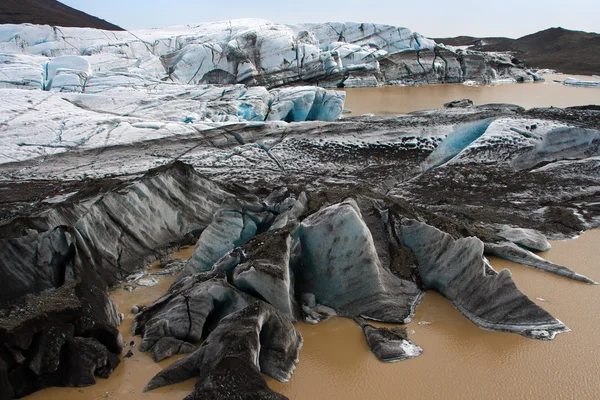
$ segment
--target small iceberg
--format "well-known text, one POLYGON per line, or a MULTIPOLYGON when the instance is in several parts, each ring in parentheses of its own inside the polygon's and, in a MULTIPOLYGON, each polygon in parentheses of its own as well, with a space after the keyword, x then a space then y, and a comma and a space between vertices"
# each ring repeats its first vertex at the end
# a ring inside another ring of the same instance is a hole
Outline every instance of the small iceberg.
POLYGON ((587 87, 600 88, 600 81, 583 81, 575 78, 567 77, 563 82, 564 85, 582 87, 587 87))

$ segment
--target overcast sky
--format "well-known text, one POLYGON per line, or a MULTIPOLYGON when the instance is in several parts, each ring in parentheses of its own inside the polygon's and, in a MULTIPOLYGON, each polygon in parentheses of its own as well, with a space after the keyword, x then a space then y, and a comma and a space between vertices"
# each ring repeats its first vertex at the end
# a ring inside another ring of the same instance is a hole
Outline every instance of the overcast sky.
POLYGON ((260 18, 282 23, 343 21, 382 23, 407 27, 428 37, 441 37, 462 35, 479 36, 505 36, 515 38, 551 27, 560 26, 568 29, 600 32, 600 0, 547 0, 543 1, 505 0, 498 1, 434 0, 316 0, 276 1, 256 0, 250 1, 230 0, 210 1, 202 0, 59 0, 70 6, 106 20, 127 29, 137 29, 241 18, 260 18))

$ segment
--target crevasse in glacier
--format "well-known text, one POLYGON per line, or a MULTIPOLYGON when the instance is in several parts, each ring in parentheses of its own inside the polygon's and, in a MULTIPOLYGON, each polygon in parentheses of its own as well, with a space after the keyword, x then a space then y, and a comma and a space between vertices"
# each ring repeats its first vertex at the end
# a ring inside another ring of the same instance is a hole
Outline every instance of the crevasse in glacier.
POLYGON ((449 161, 457 155, 485 133, 487 129, 493 121, 493 119, 487 119, 458 126, 455 130, 451 132, 429 156, 422 165, 423 170, 428 170, 439 166, 449 161))

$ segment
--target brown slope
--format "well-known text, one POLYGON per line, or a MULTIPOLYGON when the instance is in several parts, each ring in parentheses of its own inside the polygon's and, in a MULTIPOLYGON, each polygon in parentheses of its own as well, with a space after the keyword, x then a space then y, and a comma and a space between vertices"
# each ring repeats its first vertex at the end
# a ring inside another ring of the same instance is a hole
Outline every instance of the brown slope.
POLYGON ((117 31, 124 30, 118 26, 65 5, 55 0, 0 0, 0 24, 18 24, 25 23, 69 27, 85 27, 117 31))
POLYGON ((600 74, 600 34, 569 30, 560 28, 552 28, 516 39, 504 38, 477 38, 464 36, 452 38, 433 39, 437 42, 452 45, 474 45, 474 49, 484 51, 512 51, 516 57, 525 61, 530 68, 551 68, 564 73, 590 75, 600 74), (480 39, 489 44, 484 46, 479 46, 480 39))

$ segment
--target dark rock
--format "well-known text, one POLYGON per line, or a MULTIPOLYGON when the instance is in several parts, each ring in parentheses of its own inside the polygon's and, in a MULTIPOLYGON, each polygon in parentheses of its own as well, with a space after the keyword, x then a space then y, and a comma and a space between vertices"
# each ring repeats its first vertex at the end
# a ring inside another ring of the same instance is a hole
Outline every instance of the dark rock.
POLYGON ((134 353, 133 354, 132 350, 128 350, 128 351, 125 355, 124 357, 126 358, 130 358, 133 357, 134 353))
POLYGON ((76 231, 67 227, 57 227, 41 234, 34 231, 20 238, 0 240, 0 280, 5 283, 0 294, 0 304, 30 293, 38 293, 44 290, 60 287, 67 281, 84 274, 81 254, 76 244, 76 231))
POLYGON ((304 305, 310 308, 315 307, 316 305, 316 300, 314 294, 310 293, 301 293, 299 296, 302 305, 304 305))
MULTIPOLYGON (((0 309, 0 341, 9 351, 0 353, 8 378, 9 392, 13 392, 15 397, 21 397, 48 386, 87 386, 95 383, 95 375, 107 378, 120 361, 117 354, 123 350, 123 344, 121 336, 117 329, 117 317, 116 310, 106 291, 89 284, 80 282, 72 282, 44 295, 28 295, 15 301, 15 305, 0 309)), ((2 371, 0 371, 0 384, 2 380, 2 371)))
POLYGON ((175 354, 185 354, 193 352, 195 350, 195 346, 190 343, 170 337, 163 337, 157 341, 155 345, 151 349, 153 359, 156 363, 171 356, 175 354))
POLYGON ((0 400, 11 400, 14 396, 14 391, 9 379, 8 372, 8 366, 4 360, 0 356, 0 400))
MULTIPOLYGON (((56 208, 37 218, 43 221, 38 223, 57 227, 41 232, 31 232, 24 236, 0 239, 0 278, 11 284, 0 295, 0 302, 30 293, 37 293, 45 289, 59 287, 66 281, 75 279, 96 280, 98 286, 115 283, 154 260, 157 254, 172 247, 188 233, 205 228, 222 202, 231 195, 198 174, 191 167, 180 162, 176 162, 147 172, 145 176, 101 195, 100 199, 87 208, 77 206, 56 208)), ((4 231, 12 231, 4 225, 4 231)))
POLYGON ((256 365, 246 360, 231 356, 227 356, 218 362, 203 382, 198 383, 193 393, 186 397, 185 400, 199 400, 203 399, 228 400, 234 399, 239 400, 283 400, 288 398, 273 391, 269 388, 256 365))
MULTIPOLYGON (((206 245, 216 251, 232 226, 237 229, 224 254, 207 267, 211 272, 183 277, 162 298, 136 316, 136 333, 144 335, 141 348, 159 359, 186 350, 206 336, 211 350, 225 348, 211 346, 211 336, 228 317, 259 300, 269 302, 291 317, 315 323, 333 314, 403 322, 410 319, 424 289, 433 288, 451 300, 465 315, 484 328, 517 332, 529 337, 547 338, 567 329, 518 291, 506 270, 497 274, 482 258, 483 246, 474 236, 487 243, 486 252, 498 245, 506 258, 515 252, 519 262, 530 265, 542 263, 524 249, 504 243, 497 233, 507 226, 531 227, 553 238, 571 237, 581 230, 598 226, 599 207, 596 139, 566 129, 562 134, 522 128, 541 118, 545 126, 565 124, 598 129, 597 110, 523 110, 515 106, 491 105, 457 109, 431 110, 399 117, 353 117, 333 123, 311 123, 286 126, 233 124, 205 132, 101 149, 46 157, 44 164, 36 160, 0 166, 0 176, 16 182, 0 184, 3 193, 18 191, 24 169, 31 179, 67 173, 79 158, 124 165, 133 157, 143 166, 160 156, 170 160, 184 154, 203 175, 180 162, 151 171, 145 176, 95 191, 92 200, 84 196, 62 205, 44 206, 43 213, 24 215, 0 225, 2 278, 18 287, 6 300, 15 304, 9 319, 0 318, 0 326, 20 319, 30 325, 21 333, 12 335, 10 346, 0 346, 0 383, 3 367, 15 394, 51 385, 62 385, 69 370, 53 356, 77 348, 88 350, 92 358, 71 361, 83 370, 72 377, 87 385, 94 377, 112 370, 111 353, 120 349, 113 325, 118 321, 115 310, 95 319, 80 319, 80 295, 72 303, 64 288, 88 277, 98 289, 121 278, 180 243, 181 237, 223 236, 206 245), (500 116, 505 135, 480 135, 446 163, 424 172, 419 167, 440 144, 443 134, 458 125, 500 116), (40 293, 35 299, 53 302, 53 293, 61 293, 61 317, 49 313, 32 329, 31 313, 12 296, 32 291, 40 293), (232 165, 229 156, 240 150, 241 143, 264 150, 260 157, 246 159, 247 163, 232 165), (225 155, 209 165, 189 149, 225 155), (416 233, 400 223, 407 218, 431 225, 416 233), (516 170, 512 161, 536 151, 531 164, 516 170), (227 218, 234 223, 208 227, 227 218), (269 153, 270 143, 277 143, 276 151, 269 153), (56 337, 64 332, 68 341, 56 337), (83 342, 71 338, 95 339, 83 342)), ((252 382, 247 393, 263 390, 248 357, 223 355, 206 374, 201 390, 218 392, 226 370, 233 364, 252 382)), ((373 347, 388 359, 400 354, 391 332, 368 328, 373 347)), ((463 66, 477 74, 477 62, 467 60, 463 66)), ((109 306, 85 300, 97 311, 109 306)), ((141 172, 134 165, 126 173, 133 175, 141 172)), ((241 318, 229 326, 249 321, 241 318)))
POLYGON ((460 100, 455 100, 444 104, 444 108, 461 108, 470 107, 474 105, 473 101, 469 99, 462 99, 460 100))
POLYGON ((95 375, 105 378, 108 378, 114 369, 119 364, 119 360, 118 356, 109 352, 107 348, 97 340, 93 338, 74 337, 69 340, 67 350, 68 357, 67 361, 68 369, 63 377, 65 386, 88 386, 96 383, 95 375))
POLYGON ((72 27, 93 28, 114 31, 123 31, 123 29, 104 20, 88 14, 66 5, 58 1, 24 0, 26 1, 8 0, 4 0, 0 6, 0 24, 21 24, 25 23, 43 25, 48 25, 64 27, 72 27))

